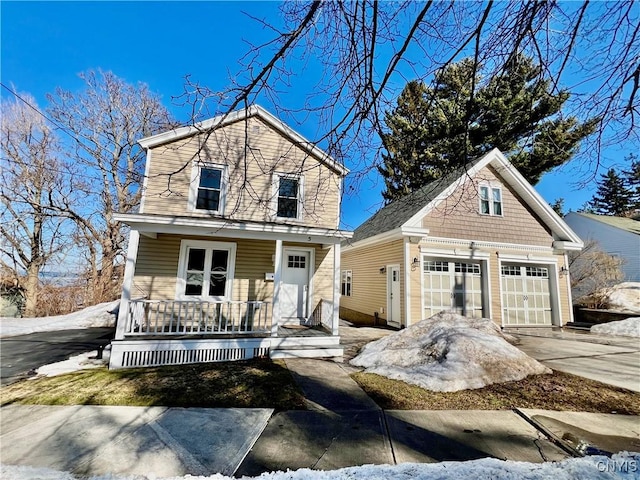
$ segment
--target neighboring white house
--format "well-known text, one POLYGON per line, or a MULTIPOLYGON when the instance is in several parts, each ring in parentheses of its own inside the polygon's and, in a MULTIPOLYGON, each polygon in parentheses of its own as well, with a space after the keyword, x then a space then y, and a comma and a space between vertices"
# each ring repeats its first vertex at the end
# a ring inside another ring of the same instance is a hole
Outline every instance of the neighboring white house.
POLYGON ((564 217, 565 222, 585 241, 592 240, 598 242, 604 252, 622 259, 623 263, 622 269, 624 274, 624 281, 640 282, 640 221, 627 218, 583 213, 571 212, 564 217))

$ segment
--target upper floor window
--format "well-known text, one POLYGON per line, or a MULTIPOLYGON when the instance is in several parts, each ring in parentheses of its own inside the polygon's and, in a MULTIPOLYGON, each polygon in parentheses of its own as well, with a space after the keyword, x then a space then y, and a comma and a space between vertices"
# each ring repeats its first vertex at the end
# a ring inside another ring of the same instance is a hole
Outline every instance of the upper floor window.
POLYGON ((276 202, 275 208, 276 212, 276 217, 281 218, 302 219, 302 187, 302 177, 287 175, 275 175, 276 202))
POLYGON ((224 209, 225 166, 221 166, 204 164, 199 164, 194 167, 191 184, 190 199, 191 210, 202 210, 214 213, 222 213, 224 209))
POLYGON ((480 214, 489 215, 502 216, 502 197, 501 188, 485 186, 480 186, 479 190, 480 198, 480 214))

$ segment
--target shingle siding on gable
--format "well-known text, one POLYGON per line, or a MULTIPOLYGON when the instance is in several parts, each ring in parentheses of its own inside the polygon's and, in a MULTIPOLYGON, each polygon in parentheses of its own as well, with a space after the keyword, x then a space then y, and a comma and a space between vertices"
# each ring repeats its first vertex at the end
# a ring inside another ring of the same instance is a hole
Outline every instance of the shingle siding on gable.
POLYGON ((469 179, 450 196, 424 217, 422 223, 423 227, 428 228, 430 236, 485 241, 542 246, 551 246, 553 241, 552 235, 547 229, 511 189, 501 181, 496 171, 491 167, 485 167, 473 179, 469 179), (478 186, 486 181, 490 186, 502 187, 503 216, 480 215, 479 209, 478 186))
POLYGON ((272 177, 273 172, 302 174, 304 178, 304 197, 303 224, 336 229, 339 223, 340 176, 292 143, 257 118, 253 117, 246 122, 240 121, 213 131, 207 140, 205 135, 196 136, 151 148, 149 174, 143 213, 150 214, 189 216, 207 218, 211 216, 207 213, 187 211, 193 161, 201 151, 200 159, 211 163, 228 165, 229 180, 224 214, 227 218, 260 222, 271 221, 272 177), (245 134, 250 140, 245 151, 245 134))

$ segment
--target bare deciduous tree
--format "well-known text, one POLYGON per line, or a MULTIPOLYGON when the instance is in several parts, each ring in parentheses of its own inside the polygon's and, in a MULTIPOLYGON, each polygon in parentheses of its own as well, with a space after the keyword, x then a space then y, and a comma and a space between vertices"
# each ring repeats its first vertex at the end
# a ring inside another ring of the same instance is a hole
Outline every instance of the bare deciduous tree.
MULTIPOLYGON (((230 111, 256 101, 268 102, 281 118, 300 122, 317 121, 319 133, 314 140, 340 161, 349 158, 351 167, 363 175, 375 167, 375 152, 371 146, 381 143, 375 139, 383 129, 381 119, 408 80, 414 79, 432 83, 436 71, 464 57, 470 57, 476 67, 483 64, 488 68, 487 76, 499 75, 514 56, 522 53, 532 57, 541 67, 540 76, 552 80, 553 91, 568 90, 573 94, 573 104, 567 113, 582 119, 596 118, 600 120, 593 143, 584 147, 590 153, 580 158, 591 175, 601 160, 601 149, 609 143, 638 142, 638 130, 636 126, 640 112, 640 17, 636 2, 542 2, 531 0, 520 2, 383 2, 365 0, 356 2, 313 1, 309 2, 283 2, 281 23, 266 19, 254 19, 264 28, 273 32, 272 40, 261 45, 252 45, 243 60, 243 69, 233 77, 233 84, 225 92, 214 92, 188 77, 182 100, 192 106, 195 119, 230 111), (309 93, 297 106, 291 98, 292 87, 297 83, 309 93)), ((468 105, 473 105, 477 87, 469 92, 468 105)))
POLYGON ((173 126, 168 112, 156 95, 151 92, 145 84, 130 85, 110 72, 89 71, 80 75, 85 82, 84 92, 76 94, 60 89, 48 97, 50 103, 49 114, 53 120, 76 140, 67 143, 66 154, 76 164, 91 175, 75 175, 74 182, 75 192, 85 197, 84 208, 69 202, 63 208, 77 224, 76 239, 87 249, 91 281, 90 285, 94 302, 108 300, 117 297, 119 282, 114 281, 114 267, 124 252, 126 237, 122 224, 114 220, 113 213, 131 213, 138 208, 142 193, 142 181, 144 174, 145 153, 137 144, 138 140, 173 126))
POLYGON ((603 251, 596 241, 591 240, 586 242, 582 252, 571 252, 569 256, 569 266, 571 277, 571 286, 574 303, 586 305, 593 308, 607 308, 608 297, 611 292, 611 287, 621 282, 624 276, 622 270, 622 260, 603 251))
MULTIPOLYGON (((39 278, 42 268, 59 253, 64 250, 65 238, 63 227, 64 219, 57 214, 57 207, 68 192, 68 184, 61 173, 64 167, 58 157, 58 139, 38 112, 22 101, 2 101, 2 113, 0 147, 2 158, 0 173, 0 201, 3 207, 0 216, 0 232, 2 243, 0 247, 0 264, 14 275, 14 280, 25 290, 25 316, 37 315, 39 278)), ((27 97, 30 105, 35 105, 35 99, 27 97)))

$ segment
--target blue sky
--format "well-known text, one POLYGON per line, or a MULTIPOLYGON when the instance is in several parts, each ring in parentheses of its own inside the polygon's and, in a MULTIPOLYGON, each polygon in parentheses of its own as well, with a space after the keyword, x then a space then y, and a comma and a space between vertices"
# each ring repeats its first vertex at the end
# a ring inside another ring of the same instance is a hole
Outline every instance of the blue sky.
MULTIPOLYGON (((23 2, 2 1, 0 5, 1 23, 1 82, 34 96, 41 108, 46 107, 46 94, 58 87, 73 91, 83 87, 77 73, 91 69, 109 70, 130 83, 143 82, 162 97, 165 104, 179 121, 187 121, 189 108, 179 107, 171 98, 182 94, 185 75, 215 90, 228 86, 229 75, 240 70, 239 59, 248 51, 246 40, 259 44, 272 38, 273 33, 263 28, 242 12, 279 24, 277 2, 23 2)), ((565 197, 565 208, 577 209, 590 199, 595 189, 593 180, 579 190, 575 183, 576 179, 584 178, 579 162, 574 162, 544 176, 536 188, 550 202, 559 197, 565 197)), ((347 196, 343 203, 343 223, 346 228, 355 228, 381 205, 382 182, 371 177, 361 184, 359 192, 347 196)), ((298 83, 288 94, 292 107, 299 106, 307 93, 308 83, 298 83)), ((628 149, 609 149, 605 154, 605 165, 621 164, 628 149)), ((313 125, 293 126, 311 140, 317 132, 313 125)), ((269 110, 268 102, 259 101, 269 110)), ((4 88, 1 95, 6 96, 4 88)))

